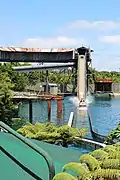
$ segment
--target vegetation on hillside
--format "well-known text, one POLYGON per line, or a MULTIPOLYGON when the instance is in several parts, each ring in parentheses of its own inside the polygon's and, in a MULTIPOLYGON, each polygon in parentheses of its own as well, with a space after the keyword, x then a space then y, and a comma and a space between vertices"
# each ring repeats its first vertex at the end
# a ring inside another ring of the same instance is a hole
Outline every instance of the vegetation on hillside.
MULTIPOLYGON (((21 72, 17 72, 11 67, 16 66, 27 66, 31 64, 27 63, 22 64, 18 62, 15 63, 13 62, 9 63, 0 64, 0 72, 4 73, 8 73, 8 75, 10 79, 12 84, 14 84, 14 86, 13 90, 16 91, 24 91, 25 89, 28 85, 32 85, 32 86, 39 82, 45 82, 46 78, 46 71, 42 71, 38 72, 39 71, 29 72, 25 72, 19 73, 21 72)), ((67 71, 69 72, 63 71, 62 72, 56 71, 51 71, 50 69, 49 74, 49 82, 51 83, 62 84, 60 85, 74 84, 75 87, 75 80, 76 72, 72 70, 67 71)), ((110 71, 112 72, 104 71, 98 71, 94 69, 90 68, 89 67, 89 72, 93 73, 92 74, 92 76, 89 76, 89 82, 92 83, 97 78, 110 78, 114 81, 113 82, 119 83, 120 81, 120 72, 110 71)))
POLYGON ((118 143, 114 145, 109 145, 104 148, 96 150, 88 154, 85 154, 81 156, 79 162, 73 162, 66 164, 63 168, 63 172, 56 175, 53 179, 54 180, 68 180, 66 179, 73 180, 118 180, 120 177, 120 143, 118 143))
POLYGON ((98 71, 94 69, 91 69, 92 74, 94 78, 94 79, 101 78, 105 79, 110 78, 111 78, 113 82, 118 83, 120 83, 120 72, 114 71, 108 72, 110 71, 98 71))
MULTIPOLYGON (((22 64, 18 62, 15 63, 13 62, 9 63, 0 64, 0 72, 4 73, 8 73, 8 77, 10 78, 12 84, 14 85, 13 90, 16 91, 23 91, 25 90, 27 86, 33 86, 37 84, 38 83, 47 81, 46 80, 46 71, 42 71, 26 72, 17 72, 11 67, 16 66, 27 66, 31 64, 27 63, 22 64)), ((76 74, 75 70, 63 71, 62 72, 51 70, 49 72, 49 82, 51 83, 55 83, 61 85, 73 84, 73 88, 75 88, 76 84, 75 78, 76 74)), ((93 69, 89 69, 89 73, 90 71, 92 74, 92 76, 89 76, 89 83, 93 83, 96 78, 110 78, 114 81, 113 82, 119 83, 120 81, 120 73, 118 72, 97 71, 98 70, 93 69)))
MULTIPOLYGON (((38 83, 47 81, 46 80, 46 71, 42 71, 24 72, 17 72, 11 67, 18 66, 24 66, 29 65, 28 63, 20 64, 19 62, 17 63, 8 63, 0 64, 0 72, 4 73, 8 73, 8 75, 10 79, 12 84, 14 85, 13 90, 16 91, 23 91, 25 90, 27 86, 31 85, 33 86, 38 83)), ((72 83, 73 76, 72 72, 69 71, 69 73, 65 72, 49 71, 49 81, 50 83, 63 84, 68 84, 72 83)))
POLYGON ((62 146, 67 147, 68 143, 72 143, 76 141, 75 136, 80 137, 80 138, 86 134, 87 134, 86 130, 82 128, 83 129, 73 128, 66 125, 58 127, 57 127, 50 123, 37 123, 34 125, 33 125, 29 123, 28 124, 17 130, 17 132, 21 133, 24 136, 28 138, 31 138, 46 142, 58 144, 64 145, 62 146))

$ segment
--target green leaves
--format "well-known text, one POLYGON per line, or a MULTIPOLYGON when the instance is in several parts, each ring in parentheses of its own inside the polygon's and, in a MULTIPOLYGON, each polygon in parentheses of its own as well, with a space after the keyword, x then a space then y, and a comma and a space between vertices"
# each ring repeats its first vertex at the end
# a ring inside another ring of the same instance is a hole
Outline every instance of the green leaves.
POLYGON ((99 169, 98 171, 92 172, 93 179, 102 179, 102 178, 106 180, 106 179, 109 180, 117 180, 119 175, 120 175, 120 171, 115 169, 99 169))
POLYGON ((80 163, 70 162, 72 163, 69 163, 63 167, 63 171, 65 172, 66 171, 72 171, 70 172, 76 174, 76 176, 80 176, 81 178, 85 180, 86 179, 90 178, 91 177, 90 172, 87 168, 86 168, 80 163))
POLYGON ((88 168, 89 166, 90 171, 95 171, 95 170, 100 168, 99 162, 93 157, 91 155, 87 154, 83 155, 80 157, 80 162, 83 163, 87 164, 88 168))
POLYGON ((103 167, 101 168, 108 169, 120 169, 120 160, 118 159, 107 159, 103 161, 101 165, 103 167))
POLYGON ((86 131, 82 129, 74 128, 70 127, 66 125, 58 127, 57 127, 50 123, 37 123, 34 125, 33 125, 29 123, 28 124, 19 129, 18 128, 18 132, 25 136, 25 137, 32 138, 47 142, 53 143, 57 142, 61 142, 63 146, 67 146, 67 144, 72 142, 75 141, 75 137, 81 137, 86 134, 86 131))
POLYGON ((108 141, 120 138, 120 122, 117 127, 110 132, 108 136, 108 141))
POLYGON ((75 177, 67 173, 60 173, 56 175, 53 179, 54 180, 77 180, 75 177))
POLYGON ((92 156, 99 161, 102 160, 106 159, 108 155, 109 154, 101 149, 97 149, 99 150, 96 150, 90 153, 91 157, 92 156))
MULTIPOLYGON (((118 180, 120 176, 120 143, 118 143, 114 145, 109 145, 102 149, 99 149, 92 152, 88 154, 85 154, 80 157, 80 163, 72 162, 67 164, 63 167, 63 171, 68 174, 73 176, 77 179, 84 180, 118 180)), ((63 173, 59 174, 55 176, 61 179, 59 180, 62 180, 62 177, 63 173)))

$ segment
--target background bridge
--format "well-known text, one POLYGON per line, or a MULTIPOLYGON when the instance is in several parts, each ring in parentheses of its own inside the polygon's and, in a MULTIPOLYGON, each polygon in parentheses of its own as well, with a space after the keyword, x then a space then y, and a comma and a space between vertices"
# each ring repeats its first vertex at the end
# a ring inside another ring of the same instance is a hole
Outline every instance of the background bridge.
POLYGON ((49 49, 31 48, 5 48, 1 47, 0 50, 0 61, 3 62, 32 62, 55 63, 55 62, 58 63, 75 62, 75 59, 77 59, 76 54, 77 54, 75 49, 71 48, 53 48, 49 49))
MULTIPOLYGON (((0 50, 0 62, 31 62, 36 63, 34 62, 48 63, 74 63, 75 69, 76 67, 77 77, 77 95, 80 101, 81 101, 82 98, 85 101, 87 89, 88 89, 88 67, 90 66, 91 62, 90 53, 93 51, 88 48, 82 47, 76 49, 72 48, 53 48, 49 49, 31 48, 13 48, 11 47, 7 48, 1 47, 0 50)), ((69 66, 69 64, 68 65, 65 66, 69 66)), ((60 68, 60 67, 61 66, 57 67, 60 68)))

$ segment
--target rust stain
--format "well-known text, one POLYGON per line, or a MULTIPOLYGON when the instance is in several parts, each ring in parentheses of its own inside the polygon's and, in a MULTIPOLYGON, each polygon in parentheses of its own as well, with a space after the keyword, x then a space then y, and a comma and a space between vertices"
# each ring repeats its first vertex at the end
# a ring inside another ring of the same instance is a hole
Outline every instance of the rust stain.
POLYGON ((98 78, 94 81, 96 82, 105 83, 112 83, 113 82, 111 78, 98 78))
POLYGON ((0 51, 16 52, 68 52, 76 50, 73 48, 29 48, 15 47, 0 47, 0 51))

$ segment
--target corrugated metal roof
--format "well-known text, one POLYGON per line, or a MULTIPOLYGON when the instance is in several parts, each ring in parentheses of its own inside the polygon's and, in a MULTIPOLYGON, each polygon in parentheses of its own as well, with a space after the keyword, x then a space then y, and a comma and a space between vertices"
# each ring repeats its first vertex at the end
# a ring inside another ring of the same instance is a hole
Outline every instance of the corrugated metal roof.
POLYGON ((0 51, 4 51, 15 52, 66 52, 73 51, 76 49, 72 48, 44 48, 46 49, 42 48, 29 48, 15 47, 0 47, 0 51))
POLYGON ((110 78, 98 78, 94 81, 96 82, 105 83, 112 83, 112 79, 110 78))

